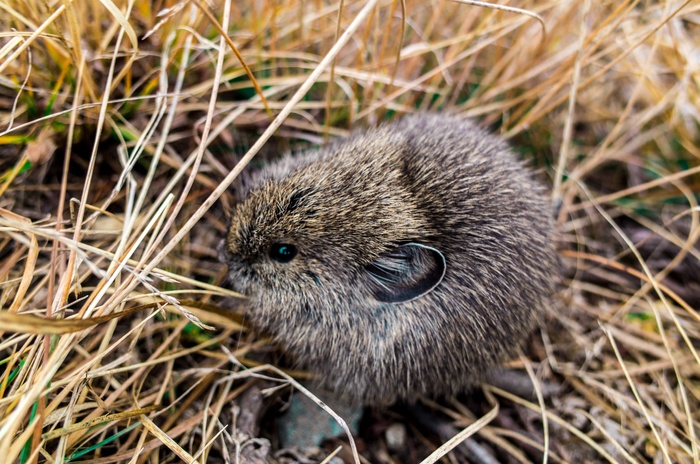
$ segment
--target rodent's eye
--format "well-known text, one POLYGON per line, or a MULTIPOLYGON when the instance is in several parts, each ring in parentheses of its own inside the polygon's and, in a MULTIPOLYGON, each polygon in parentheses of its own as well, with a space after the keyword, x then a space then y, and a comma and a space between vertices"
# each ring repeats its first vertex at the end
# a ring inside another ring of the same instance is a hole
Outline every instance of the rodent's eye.
POLYGON ((288 244, 282 244, 276 243, 272 245, 269 253, 270 257, 276 261, 283 263, 290 262, 297 254, 297 249, 294 245, 288 244))

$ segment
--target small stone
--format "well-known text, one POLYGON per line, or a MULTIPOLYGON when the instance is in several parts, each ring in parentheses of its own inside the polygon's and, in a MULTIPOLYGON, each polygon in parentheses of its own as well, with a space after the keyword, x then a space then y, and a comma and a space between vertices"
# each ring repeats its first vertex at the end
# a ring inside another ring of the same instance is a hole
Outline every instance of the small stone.
POLYGON ((406 440, 406 429, 404 425, 400 423, 395 423, 385 430, 385 440, 389 449, 393 451, 397 451, 401 449, 405 446, 406 440))
MULTIPOLYGON (((314 446, 319 447, 324 440, 345 435, 344 431, 330 415, 309 398, 302 394, 295 394, 292 400, 287 412, 278 419, 280 445, 284 448, 297 447, 303 450, 314 446)), ((344 419, 353 435, 357 434, 363 410, 362 407, 349 405, 342 403, 331 396, 319 395, 320 399, 334 411, 344 419)))

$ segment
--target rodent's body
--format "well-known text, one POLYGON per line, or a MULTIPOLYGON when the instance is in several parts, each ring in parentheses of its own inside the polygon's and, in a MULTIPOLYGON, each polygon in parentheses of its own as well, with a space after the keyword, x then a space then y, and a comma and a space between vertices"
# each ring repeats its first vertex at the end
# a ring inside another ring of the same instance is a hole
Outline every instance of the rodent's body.
POLYGON ((317 374, 322 384, 350 399, 369 404, 388 404, 400 399, 455 394, 481 382, 494 366, 515 354, 535 324, 552 291, 556 262, 553 241, 551 209, 542 189, 503 142, 461 118, 433 114, 415 115, 356 135, 319 150, 286 157, 257 173, 246 199, 235 209, 224 247, 233 287, 247 295, 250 321, 271 335, 303 366, 317 374), (276 262, 279 245, 297 252, 289 262, 276 262), (397 267, 386 271, 386 262, 397 267))

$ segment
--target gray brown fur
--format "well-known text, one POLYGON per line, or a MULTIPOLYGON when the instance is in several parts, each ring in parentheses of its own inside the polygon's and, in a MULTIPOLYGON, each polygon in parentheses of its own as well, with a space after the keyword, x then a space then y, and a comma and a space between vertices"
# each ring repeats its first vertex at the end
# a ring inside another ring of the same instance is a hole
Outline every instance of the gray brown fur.
POLYGON ((353 136, 322 149, 285 157, 256 174, 246 199, 235 210, 223 248, 233 287, 246 295, 250 319, 255 326, 273 335, 278 343, 303 366, 318 374, 321 384, 352 400, 368 404, 388 404, 398 400, 414 400, 419 396, 453 395, 479 384, 494 367, 515 354, 533 328, 552 291, 556 265, 551 208, 540 185, 503 142, 460 117, 422 113, 353 136), (415 300, 394 304, 377 302, 366 270, 374 260, 401 244, 413 242, 435 247, 447 261, 445 277, 436 288, 415 300), (292 243, 299 253, 290 263, 277 263, 268 256, 272 243, 292 243))

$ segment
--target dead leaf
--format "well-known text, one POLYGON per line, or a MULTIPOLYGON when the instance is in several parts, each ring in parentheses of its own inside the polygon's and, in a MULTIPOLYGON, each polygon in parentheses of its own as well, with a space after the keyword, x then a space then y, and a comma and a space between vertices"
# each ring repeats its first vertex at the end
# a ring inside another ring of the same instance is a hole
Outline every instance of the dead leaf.
POLYGON ((27 146, 26 157, 34 164, 44 164, 51 158, 57 147, 53 139, 53 132, 46 130, 41 130, 36 139, 28 143, 27 146))

